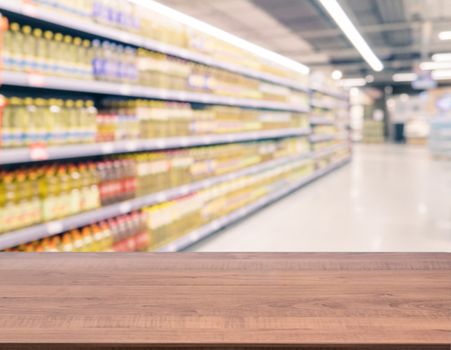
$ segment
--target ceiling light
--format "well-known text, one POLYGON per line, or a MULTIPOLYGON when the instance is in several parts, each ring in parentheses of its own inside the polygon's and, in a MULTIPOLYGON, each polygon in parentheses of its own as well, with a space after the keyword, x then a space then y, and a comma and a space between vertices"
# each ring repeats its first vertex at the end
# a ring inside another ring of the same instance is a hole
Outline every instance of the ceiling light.
POLYGON ((416 73, 411 72, 407 72, 405 73, 397 73, 392 76, 393 81, 398 82, 411 82, 416 80, 417 78, 418 77, 416 73))
POLYGON ((373 70, 378 71, 382 71, 384 67, 381 61, 377 57, 360 34, 354 25, 336 0, 318 0, 321 4, 326 10, 347 37, 358 51, 364 59, 370 66, 373 70))
POLYGON ((447 69, 451 69, 451 62, 435 62, 429 61, 431 62, 421 62, 419 66, 421 70, 430 70, 447 69))
POLYGON ((451 70, 439 70, 431 72, 431 75, 432 79, 437 80, 450 80, 451 78, 451 70))
POLYGON ((443 31, 438 34, 439 39, 442 40, 451 40, 451 31, 443 31))
POLYGON ((334 80, 338 80, 342 78, 343 75, 341 71, 339 70, 334 70, 331 75, 334 80))
POLYGON ((400 100, 403 102, 405 102, 409 100, 409 95, 405 93, 404 93, 400 95, 400 100))
POLYGON ((433 54, 431 57, 432 61, 437 62, 450 62, 451 60, 451 53, 436 53, 438 54, 433 54))
POLYGON ((344 87, 353 87, 362 86, 366 85, 366 79, 362 78, 352 78, 350 79, 343 79, 340 81, 340 85, 341 85, 344 87))
POLYGON ((372 83, 374 80, 374 76, 370 74, 366 76, 365 79, 367 83, 372 83))
POLYGON ((309 73, 309 68, 306 66, 296 61, 259 46, 252 43, 204 22, 187 15, 155 1, 151 0, 130 0, 133 2, 143 7, 147 8, 164 16, 221 40, 247 51, 255 55, 284 67, 306 75, 309 73))
POLYGON ((350 90, 350 95, 355 97, 359 95, 360 91, 357 87, 352 87, 350 90))

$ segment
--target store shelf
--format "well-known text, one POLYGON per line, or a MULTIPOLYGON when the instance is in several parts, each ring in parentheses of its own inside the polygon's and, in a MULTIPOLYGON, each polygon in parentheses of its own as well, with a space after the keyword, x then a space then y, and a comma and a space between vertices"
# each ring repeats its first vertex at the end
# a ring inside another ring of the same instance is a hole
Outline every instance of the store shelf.
POLYGON ((189 51, 189 50, 162 43, 131 33, 108 26, 95 23, 85 19, 54 11, 49 11, 29 1, 22 1, 0 0, 0 9, 61 26, 71 29, 113 40, 121 42, 125 44, 132 45, 167 54, 173 56, 240 74, 253 78, 270 82, 306 92, 310 91, 306 85, 287 79, 226 63, 216 61, 206 56, 189 51))
POLYGON ((247 206, 237 210, 219 219, 213 221, 156 250, 158 252, 169 252, 180 251, 210 235, 238 221, 287 195, 292 192, 325 175, 349 162, 350 158, 336 163, 317 171, 294 184, 275 191, 267 196, 247 206))
POLYGON ((328 156, 339 150, 344 149, 348 149, 350 148, 349 144, 339 144, 328 148, 314 152, 313 157, 315 159, 321 158, 327 156, 328 156))
POLYGON ((335 124, 335 121, 328 118, 315 116, 309 118, 309 121, 311 125, 331 125, 335 124))
POLYGON ((294 129, 271 130, 266 131, 239 133, 234 134, 214 135, 177 137, 143 140, 135 140, 112 142, 89 144, 63 145, 59 146, 0 149, 0 164, 14 164, 37 161, 64 159, 133 152, 159 150, 221 144, 250 141, 308 135, 311 131, 307 129, 292 128, 294 129))
POLYGON ((325 103, 325 102, 313 99, 311 99, 310 104, 311 107, 314 107, 323 109, 332 110, 336 108, 329 103, 325 103))
POLYGON ((236 172, 215 177, 196 182, 137 198, 110 205, 86 212, 82 213, 58 220, 32 226, 0 235, 0 250, 67 231, 79 227, 120 215, 154 204, 162 202, 206 188, 225 181, 230 181, 239 177, 254 174, 286 164, 298 161, 304 161, 311 158, 311 153, 304 154, 275 160, 240 170, 236 172))
POLYGON ((311 90, 336 98, 342 100, 348 101, 348 95, 346 94, 339 93, 338 91, 334 90, 331 89, 326 86, 315 84, 310 84, 310 86, 311 90))
POLYGON ((310 135, 309 140, 310 138, 310 142, 314 143, 319 142, 328 141, 336 139, 336 135, 334 134, 323 134, 325 135, 319 134, 312 134, 314 135, 310 135))
POLYGON ((92 80, 94 81, 87 81, 76 79, 64 78, 35 74, 4 71, 1 75, 1 80, 2 84, 15 86, 41 88, 89 93, 94 93, 123 96, 144 98, 148 98, 208 104, 215 104, 239 106, 244 107, 270 109, 303 112, 309 112, 309 106, 296 106, 285 103, 219 96, 208 94, 172 90, 168 90, 136 85, 114 83, 92 80))

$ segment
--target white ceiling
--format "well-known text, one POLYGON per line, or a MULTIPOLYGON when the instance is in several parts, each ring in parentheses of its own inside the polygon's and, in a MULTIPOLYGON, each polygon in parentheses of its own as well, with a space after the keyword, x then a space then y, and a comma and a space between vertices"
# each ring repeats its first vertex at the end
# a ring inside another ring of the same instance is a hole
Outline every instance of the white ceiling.
POLYGON ((233 34, 273 51, 284 54, 302 63, 306 64, 310 63, 312 59, 316 62, 328 62, 328 56, 321 54, 314 54, 311 45, 280 23, 266 12, 247 0, 161 0, 162 3, 233 34), (294 47, 304 52, 310 52, 315 55, 310 57, 308 61, 297 55, 285 54, 294 47))
POLYGON ((171 7, 259 45, 289 57, 316 69, 341 69, 347 77, 365 76, 373 73, 377 82, 390 80, 393 73, 415 69, 422 58, 436 52, 451 51, 451 41, 441 43, 438 39, 438 31, 451 30, 451 0, 339 0, 371 47, 382 60, 386 68, 382 73, 375 74, 349 42, 316 0, 157 0, 171 7), (429 36, 425 36, 427 25, 430 29, 429 36))

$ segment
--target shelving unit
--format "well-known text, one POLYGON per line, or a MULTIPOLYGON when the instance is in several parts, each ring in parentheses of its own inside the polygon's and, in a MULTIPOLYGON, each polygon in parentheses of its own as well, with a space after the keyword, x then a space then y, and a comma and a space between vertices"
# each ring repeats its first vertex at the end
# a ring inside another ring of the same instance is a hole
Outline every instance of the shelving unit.
POLYGON ((48 23, 55 24, 70 29, 117 41, 128 45, 132 45, 167 54, 176 57, 219 68, 253 78, 278 84, 302 91, 309 92, 309 86, 286 79, 274 76, 270 74, 255 71, 230 64, 216 61, 206 56, 195 53, 185 49, 158 42, 132 33, 130 33, 86 20, 82 20, 66 15, 53 13, 30 2, 26 1, 18 1, 0 0, 0 11, 4 10, 48 23))
POLYGON ((222 182, 236 179, 243 176, 255 174, 265 170, 274 168, 292 162, 305 160, 311 158, 311 154, 307 153, 296 157, 289 157, 268 162, 244 169, 236 172, 207 179, 145 196, 121 202, 78 214, 73 216, 54 221, 36 225, 4 234, 0 234, 0 250, 38 239, 57 234, 98 221, 124 214, 153 204, 160 203, 201 190, 222 182))
POLYGON ((310 137, 310 141, 313 143, 328 141, 333 140, 337 137, 334 135, 330 135, 324 134, 326 135, 311 135, 310 137))
POLYGON ((335 105, 314 96, 316 90, 343 102, 346 97, 334 89, 310 87, 300 81, 229 63, 186 49, 153 40, 143 36, 68 14, 63 11, 57 13, 31 1, 14 1, 0 0, 0 13, 12 14, 21 20, 57 26, 60 31, 69 30, 78 34, 112 41, 165 54, 172 58, 185 60, 251 78, 260 82, 255 89, 261 93, 254 98, 233 97, 233 93, 212 91, 215 93, 195 92, 188 86, 179 90, 118 81, 111 81, 92 79, 84 80, 29 71, 1 71, 1 85, 16 91, 26 87, 25 92, 37 96, 45 89, 46 96, 62 93, 68 95, 73 93, 91 96, 99 105, 105 96, 119 100, 136 99, 148 99, 157 101, 182 102, 194 105, 231 106, 246 110, 268 111, 263 118, 274 118, 272 111, 296 113, 296 117, 305 118, 314 109, 320 109, 321 113, 313 112, 308 123, 291 124, 304 126, 279 128, 257 131, 229 132, 200 135, 195 134, 176 137, 157 137, 92 143, 52 145, 33 144, 29 147, 0 148, 0 165, 10 168, 21 168, 28 163, 41 162, 45 164, 69 164, 74 159, 112 159, 104 156, 143 152, 155 152, 185 149, 201 149, 207 146, 226 144, 233 144, 269 140, 303 138, 303 147, 307 146, 308 152, 297 150, 298 154, 282 157, 245 167, 239 170, 146 195, 139 196, 95 209, 0 234, 0 250, 8 249, 65 233, 107 220, 158 205, 163 205, 217 185, 239 181, 250 176, 256 177, 262 173, 283 168, 288 165, 298 166, 316 164, 315 170, 307 176, 286 186, 283 179, 276 183, 269 194, 219 219, 210 222, 160 248, 159 251, 178 251, 230 224, 287 195, 291 192, 330 172, 349 161, 350 157, 333 158, 335 154, 350 148, 348 144, 338 143, 338 134, 312 134, 314 127, 336 125, 336 120, 322 115, 334 111, 335 105), (283 97, 278 99, 271 96, 271 89, 267 90, 269 84, 285 89, 283 97), (331 157, 328 165, 320 167, 317 162, 325 157, 331 157), (329 146, 319 149, 314 147, 322 142, 331 142, 329 146))
POLYGON ((311 126, 312 125, 331 125, 335 124, 335 121, 325 117, 317 117, 313 116, 309 118, 311 126))
POLYGON ((171 243, 156 250, 158 252, 173 252, 183 250, 195 243, 246 217, 271 204, 283 198, 291 193, 333 171, 349 162, 349 158, 340 161, 325 168, 317 171, 294 184, 276 191, 248 206, 244 207, 229 214, 187 234, 171 243))
POLYGON ((310 129, 284 129, 277 130, 218 135, 213 135, 178 137, 165 138, 145 140, 135 140, 89 144, 81 144, 43 147, 33 148, 18 148, 4 149, 1 153, 0 164, 14 164, 38 161, 77 158, 104 155, 145 151, 152 151, 194 147, 260 140, 283 138, 287 137, 309 135, 310 129))
POLYGON ((351 155, 351 148, 349 131, 349 109, 348 96, 338 90, 338 88, 329 87, 323 82, 313 82, 311 85, 311 100, 310 105, 312 109, 309 120, 312 131, 310 138, 312 146, 313 157, 315 160, 316 168, 321 170, 329 168, 334 164, 350 157, 351 155))
POLYGON ((166 100, 207 104, 214 104, 267 109, 271 109, 287 111, 308 112, 309 106, 300 106, 274 102, 219 96, 208 94, 180 91, 161 89, 136 85, 114 83, 99 81, 91 81, 87 82, 82 80, 47 76, 40 74, 32 74, 4 71, 2 74, 2 84, 20 87, 43 88, 48 89, 109 95, 166 100))

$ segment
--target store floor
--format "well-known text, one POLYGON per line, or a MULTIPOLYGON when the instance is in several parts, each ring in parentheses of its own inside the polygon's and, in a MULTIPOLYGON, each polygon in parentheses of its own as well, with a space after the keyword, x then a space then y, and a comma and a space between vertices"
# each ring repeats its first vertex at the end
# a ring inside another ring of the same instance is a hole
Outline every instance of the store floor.
POLYGON ((307 186, 288 197, 229 228, 191 247, 191 251, 444 251, 451 252, 451 162, 433 160, 425 147, 393 145, 355 145, 352 163, 307 186))

